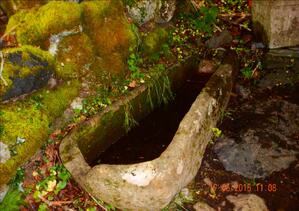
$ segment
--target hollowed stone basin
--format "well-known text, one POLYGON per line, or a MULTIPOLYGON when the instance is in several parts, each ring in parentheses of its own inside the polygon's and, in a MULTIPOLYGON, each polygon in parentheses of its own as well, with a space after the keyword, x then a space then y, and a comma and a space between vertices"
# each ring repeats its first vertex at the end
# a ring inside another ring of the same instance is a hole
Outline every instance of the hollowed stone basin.
MULTIPOLYGON (((92 160, 96 150, 106 148, 126 133, 123 127, 124 113, 126 106, 130 102, 132 114, 136 120, 140 120, 151 111, 146 99, 148 87, 145 85, 132 91, 130 95, 123 99, 121 99, 109 108, 90 119, 71 132, 62 142, 60 148, 60 153, 63 163, 70 172, 75 180, 87 191, 94 196, 121 209, 130 210, 160 210, 168 204, 176 194, 194 178, 200 166, 206 146, 212 137, 212 131, 211 129, 215 127, 220 114, 225 108, 228 102, 233 82, 234 64, 227 64, 219 65, 217 70, 211 77, 204 88, 198 96, 181 122, 170 144, 160 156, 153 160, 134 164, 124 165, 113 165, 101 164, 91 167, 86 160, 92 160)), ((171 72, 170 79, 176 84, 180 84, 181 79, 186 67, 175 67, 171 72)))

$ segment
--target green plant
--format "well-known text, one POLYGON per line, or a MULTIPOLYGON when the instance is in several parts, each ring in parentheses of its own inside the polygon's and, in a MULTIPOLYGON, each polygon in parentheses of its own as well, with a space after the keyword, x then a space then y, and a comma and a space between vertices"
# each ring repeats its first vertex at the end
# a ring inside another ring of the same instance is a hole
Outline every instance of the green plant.
POLYGON ((213 31, 213 27, 217 20, 218 12, 218 8, 216 7, 210 7, 212 8, 205 7, 201 7, 198 12, 196 12, 192 19, 191 23, 195 29, 205 33, 209 36, 211 36, 213 31))
POLYGON ((153 99, 157 99, 156 100, 155 102, 157 106, 163 105, 161 104, 166 104, 173 99, 173 94, 171 90, 171 84, 169 79, 167 75, 165 66, 163 64, 159 64, 157 65, 151 69, 151 73, 152 75, 148 83, 147 96, 147 101, 151 107, 152 110, 155 107, 153 99))
POLYGON ((18 168, 15 175, 9 183, 10 187, 14 188, 18 188, 21 183, 22 183, 24 179, 24 175, 25 173, 24 168, 20 168, 22 167, 18 168))
MULTIPOLYGON (((67 185, 71 176, 70 174, 63 165, 55 165, 50 168, 49 172, 49 176, 46 177, 37 184, 35 188, 36 189, 33 195, 34 199, 38 202, 39 202, 41 197, 47 197, 47 201, 48 199, 50 201, 54 199, 53 194, 57 195, 60 191, 64 189, 67 185)), ((43 205, 41 205, 41 209, 43 209, 43 205)))
POLYGON ((11 188, 7 193, 3 200, 0 204, 0 210, 6 211, 10 211, 19 210, 20 207, 23 203, 24 205, 23 194, 16 188, 11 188))
POLYGON ((129 48, 129 53, 130 53, 127 61, 128 65, 128 67, 131 73, 130 77, 133 79, 142 78, 144 77, 144 74, 140 72, 140 68, 139 67, 141 63, 142 65, 143 60, 140 56, 140 55, 136 53, 132 47, 129 48))
POLYGON ((38 110, 42 109, 44 105, 43 104, 42 99, 43 101, 43 97, 40 95, 36 95, 32 97, 31 100, 33 102, 34 106, 34 108, 38 110))
POLYGON ((131 104, 129 103, 127 103, 124 108, 124 117, 125 115, 124 121, 124 125, 123 125, 127 133, 131 128, 132 128, 136 126, 137 124, 138 126, 138 122, 136 121, 131 113, 132 109, 133 109, 131 104))
POLYGON ((214 137, 218 138, 221 137, 222 133, 222 131, 218 128, 212 128, 212 130, 214 137))
POLYGON ((250 79, 252 76, 252 71, 251 67, 247 67, 249 66, 242 68, 241 71, 242 76, 246 79, 250 79))

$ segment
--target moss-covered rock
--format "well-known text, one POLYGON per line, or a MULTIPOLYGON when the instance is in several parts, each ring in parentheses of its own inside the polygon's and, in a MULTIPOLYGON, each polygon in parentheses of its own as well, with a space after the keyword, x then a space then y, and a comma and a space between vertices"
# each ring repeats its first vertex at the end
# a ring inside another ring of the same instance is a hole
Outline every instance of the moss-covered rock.
POLYGON ((58 51, 56 57, 57 63, 56 72, 58 76, 64 79, 74 78, 78 78, 80 76, 85 75, 92 63, 94 62, 95 58, 94 52, 93 45, 89 37, 85 33, 81 33, 66 37, 62 40, 58 47, 58 51))
POLYGON ((51 55, 46 52, 34 47, 30 46, 22 46, 24 47, 9 49, 4 51, 4 66, 2 74, 4 81, 2 80, 0 83, 0 100, 6 100, 32 91, 41 88, 46 85, 49 79, 54 72, 54 59, 51 55))
POLYGON ((62 31, 71 30, 81 24, 80 23, 82 14, 80 5, 74 2, 53 1, 41 7, 36 11, 21 12, 16 14, 11 17, 6 28, 6 32, 16 31, 17 42, 23 45, 27 44, 32 45, 37 45, 45 47, 48 40, 51 35, 56 34, 62 31))
POLYGON ((142 49, 144 53, 149 55, 150 54, 160 51, 163 43, 168 40, 168 33, 166 29, 161 27, 156 27, 155 29, 144 36, 142 45, 142 49))
POLYGON ((174 14, 176 7, 176 0, 150 0, 152 1, 144 0, 123 0, 126 4, 128 12, 129 15, 136 24, 141 25, 145 24, 151 21, 155 21, 157 23, 166 23, 170 21, 174 14))
POLYGON ((35 8, 39 7, 44 4, 47 3, 48 0, 31 0, 27 1, 21 0, 2 0, 4 1, 0 1, 0 6, 8 16, 11 16, 17 12, 22 10, 26 10, 35 8))
POLYGON ((0 106, 1 113, 0 114, 0 122, 4 131, 0 135, 0 139, 4 144, 8 145, 10 149, 15 148, 16 154, 4 163, 0 163, 0 185, 6 183, 15 172, 17 168, 34 154, 41 146, 47 138, 50 130, 50 126, 53 121, 63 113, 74 97, 78 96, 79 86, 80 88, 78 81, 73 81, 70 83, 66 83, 55 90, 50 90, 44 89, 39 91, 22 101, 12 102, 0 106), (26 141, 22 144, 17 144, 17 138, 21 138, 26 141))
POLYGON ((121 1, 106 1, 91 1, 82 3, 83 11, 84 29, 91 39, 92 40, 96 50, 96 53, 101 57, 103 62, 107 62, 107 64, 102 65, 104 69, 108 67, 110 72, 117 73, 125 73, 123 68, 127 58, 128 54, 128 50, 130 46, 135 45, 137 40, 133 30, 126 17, 124 12, 124 8, 121 1), (117 55, 114 57, 111 55, 117 55))

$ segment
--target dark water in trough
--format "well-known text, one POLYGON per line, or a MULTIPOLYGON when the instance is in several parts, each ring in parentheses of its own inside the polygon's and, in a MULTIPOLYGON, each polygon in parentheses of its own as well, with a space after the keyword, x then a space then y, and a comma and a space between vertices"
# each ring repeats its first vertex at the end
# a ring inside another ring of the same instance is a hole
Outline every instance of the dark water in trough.
POLYGON ((210 75, 203 75, 193 74, 188 77, 184 84, 175 94, 175 99, 168 104, 156 109, 144 119, 140 121, 138 126, 134 128, 118 141, 110 146, 107 150, 100 154, 95 165, 99 163, 112 164, 129 164, 152 160, 160 156, 160 155, 168 146, 178 128, 180 122, 188 111, 194 101, 207 81, 210 75))

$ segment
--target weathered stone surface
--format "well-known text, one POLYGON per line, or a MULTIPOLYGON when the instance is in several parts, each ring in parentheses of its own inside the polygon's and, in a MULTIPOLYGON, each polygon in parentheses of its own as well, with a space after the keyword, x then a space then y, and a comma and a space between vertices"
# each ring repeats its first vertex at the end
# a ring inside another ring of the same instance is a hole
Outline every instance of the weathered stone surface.
POLYGON ((1 100, 5 100, 25 94, 43 87, 47 85, 48 81, 54 72, 53 60, 47 53, 35 48, 31 47, 25 47, 17 49, 18 48, 4 52, 5 60, 3 71, 2 73, 3 77, 7 84, 1 81, 0 86, 0 94, 1 100))
POLYGON ((192 207, 197 211, 215 211, 215 209, 211 207, 206 203, 202 202, 198 202, 192 207))
POLYGON ((226 197, 230 202, 234 204, 234 211, 268 211, 268 209, 263 199, 253 194, 240 194, 237 196, 230 195, 226 197))
POLYGON ((299 6, 299 2, 296 0, 289 0, 287 1, 283 0, 267 1, 253 0, 252 10, 254 31, 257 37, 260 37, 264 43, 268 45, 269 48, 277 48, 281 47, 294 46, 299 44, 299 6))
POLYGON ((48 81, 54 72, 53 60, 47 53, 35 48, 31 47, 24 47, 18 49, 18 48, 4 52, 5 61, 3 70, 2 75, 7 84, 2 81, 0 83, 0 94, 1 100, 5 101, 10 99, 43 87, 47 85, 48 81))
POLYGON ((217 48, 231 43, 232 41, 232 36, 229 31, 225 30, 223 31, 218 35, 216 35, 211 38, 206 42, 206 46, 209 48, 217 48))
POLYGON ((140 0, 127 6, 127 8, 129 16, 133 19, 133 21, 139 25, 142 25, 152 20, 154 20, 159 23, 165 23, 169 21, 170 21, 174 14, 176 7, 176 0, 156 0, 150 1, 144 0, 140 0))
MULTIPOLYGON (((181 123, 172 141, 166 150, 157 158, 151 161, 129 165, 110 165, 100 164, 90 168, 78 146, 77 140, 88 139, 98 135, 97 127, 101 127, 101 116, 96 116, 87 123, 83 125, 63 140, 60 149, 61 157, 64 164, 79 184, 93 195, 121 209, 134 210, 159 210, 166 206, 176 194, 192 180, 196 174, 200 166, 205 149, 212 136, 211 128, 215 126, 220 114, 227 104, 232 86, 233 65, 226 64, 219 67, 195 101, 181 123)), ((118 106, 126 102, 121 101, 115 105, 118 106)), ((110 116, 114 114, 110 110, 110 116)), ((130 100, 129 97, 125 100, 130 100)))
POLYGON ((5 196, 9 189, 9 186, 5 184, 4 185, 0 185, 0 204, 2 202, 5 196))
POLYGON ((5 163, 9 158, 10 160, 10 152, 7 145, 3 143, 0 141, 0 163, 5 163))
POLYGON ((216 64, 213 60, 209 60, 205 59, 201 61, 198 68, 198 72, 200 73, 211 74, 215 72, 216 70, 216 64))
POLYGON ((265 101, 264 99, 256 99, 254 103, 241 105, 238 112, 242 113, 235 119, 236 123, 232 123, 232 127, 236 127, 239 128, 237 134, 231 134, 221 137, 218 142, 214 145, 214 150, 223 164, 226 170, 234 172, 248 178, 263 178, 275 172, 288 168, 291 163, 297 159, 296 156, 299 151, 298 147, 294 148, 296 142, 294 138, 297 131, 299 131, 299 113, 298 115, 299 106, 298 105, 283 99, 269 99, 265 101))
POLYGON ((174 13, 176 9, 176 0, 162 0, 161 3, 161 7, 159 11, 159 13, 156 19, 156 22, 159 23, 166 23, 170 21, 174 15, 174 13))

